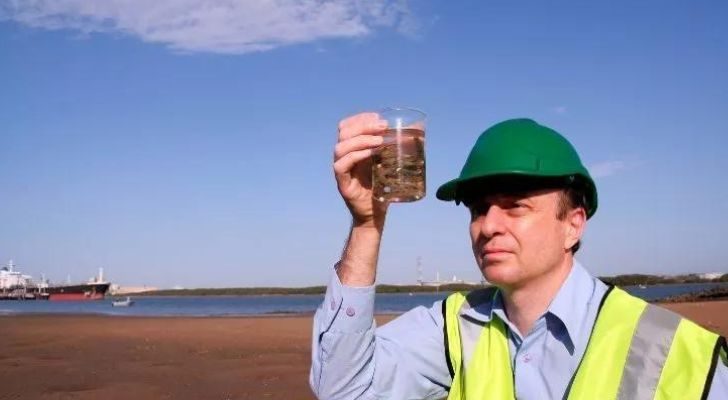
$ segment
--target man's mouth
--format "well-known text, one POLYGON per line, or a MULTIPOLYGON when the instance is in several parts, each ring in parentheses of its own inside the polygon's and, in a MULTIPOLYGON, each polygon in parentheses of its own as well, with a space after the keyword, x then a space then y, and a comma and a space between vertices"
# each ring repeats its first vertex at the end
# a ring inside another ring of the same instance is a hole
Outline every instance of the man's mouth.
POLYGON ((489 260, 491 261, 499 259, 507 256, 512 253, 506 249, 502 248, 486 248, 481 251, 481 258, 487 261, 489 260))

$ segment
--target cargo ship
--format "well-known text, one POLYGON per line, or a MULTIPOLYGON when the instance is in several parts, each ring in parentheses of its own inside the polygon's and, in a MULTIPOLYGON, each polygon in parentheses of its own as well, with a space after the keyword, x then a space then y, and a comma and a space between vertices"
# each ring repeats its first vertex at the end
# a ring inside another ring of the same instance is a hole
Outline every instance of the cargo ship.
POLYGON ((49 300, 53 301, 60 300, 102 300, 108 291, 111 283, 103 279, 103 269, 99 269, 99 275, 94 277, 83 283, 71 284, 52 284, 43 278, 37 282, 30 277, 14 270, 14 265, 11 260, 7 266, 0 268, 0 300, 49 300))
POLYGON ((29 275, 25 275, 15 270, 12 260, 7 265, 0 268, 0 300, 14 300, 37 299, 41 290, 41 285, 35 284, 29 275))
POLYGON ((72 285, 68 285, 48 286, 43 293, 47 294, 47 299, 52 301, 59 300, 103 300, 110 287, 110 282, 96 281, 88 281, 90 282, 72 285))

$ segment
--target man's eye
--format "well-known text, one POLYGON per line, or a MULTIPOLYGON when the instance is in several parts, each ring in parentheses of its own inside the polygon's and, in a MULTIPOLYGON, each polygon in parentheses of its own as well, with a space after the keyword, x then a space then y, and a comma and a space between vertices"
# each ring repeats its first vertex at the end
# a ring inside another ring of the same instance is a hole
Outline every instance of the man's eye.
POLYGON ((508 209, 509 214, 512 215, 517 216, 524 215, 528 212, 529 208, 528 204, 524 202, 515 202, 508 209))
POLYGON ((515 201, 508 201, 510 202, 506 202, 501 206, 505 209, 513 209, 525 207, 525 204, 521 202, 515 201))

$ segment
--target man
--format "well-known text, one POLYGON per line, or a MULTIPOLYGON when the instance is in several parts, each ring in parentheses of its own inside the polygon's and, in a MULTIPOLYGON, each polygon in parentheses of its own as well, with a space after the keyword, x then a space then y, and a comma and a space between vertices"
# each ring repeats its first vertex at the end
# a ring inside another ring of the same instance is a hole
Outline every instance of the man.
POLYGON ((383 140, 375 134, 387 125, 373 113, 363 113, 341 121, 335 153, 334 169, 339 191, 354 218, 350 235, 340 261, 336 266, 323 303, 314 317, 311 387, 320 399, 516 399, 728 399, 728 371, 724 339, 666 310, 648 304, 594 278, 574 258, 587 221, 597 210, 597 192, 593 181, 571 144, 557 132, 526 119, 504 121, 486 130, 477 140, 458 178, 439 187, 437 198, 464 204, 471 214, 470 235, 475 260, 484 277, 497 288, 474 291, 466 296, 455 294, 429 308, 417 307, 378 329, 373 322, 374 288, 377 261, 387 207, 371 198, 370 157, 383 140))

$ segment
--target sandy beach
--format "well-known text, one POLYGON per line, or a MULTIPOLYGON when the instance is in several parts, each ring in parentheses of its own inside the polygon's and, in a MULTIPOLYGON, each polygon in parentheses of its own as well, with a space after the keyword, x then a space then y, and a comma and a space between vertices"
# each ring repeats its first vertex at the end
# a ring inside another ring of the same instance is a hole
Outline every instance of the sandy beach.
MULTIPOLYGON (((123 399, 152 400, 167 399, 214 400, 239 399, 314 399, 307 384, 310 358, 311 316, 215 318, 164 318, 47 315, 43 316, 0 316, 0 399, 108 400, 123 399)), ((670 308, 723 335, 728 335, 728 301, 667 304, 670 308)), ((379 316, 378 323, 385 323, 392 318, 379 316)))

